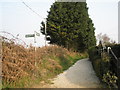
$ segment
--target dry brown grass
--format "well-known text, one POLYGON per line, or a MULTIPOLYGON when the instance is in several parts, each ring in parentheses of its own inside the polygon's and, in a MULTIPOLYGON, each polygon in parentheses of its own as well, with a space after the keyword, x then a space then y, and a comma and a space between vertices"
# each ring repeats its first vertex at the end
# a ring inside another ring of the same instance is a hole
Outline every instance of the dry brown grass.
MULTIPOLYGON (((75 52, 71 52, 64 48, 56 45, 46 46, 48 47, 37 48, 35 53, 34 47, 31 46, 30 48, 25 48, 21 45, 16 45, 16 44, 4 41, 3 43, 2 41, 3 47, 3 57, 2 61, 3 67, 2 67, 3 85, 5 87, 25 87, 29 86, 27 81, 29 80, 28 78, 33 81, 37 79, 38 77, 42 80, 45 77, 55 75, 59 73, 64 70, 64 63, 70 64, 70 65, 66 66, 67 68, 74 63, 76 61, 72 61, 74 58, 75 60, 80 58, 80 54, 75 52), (36 65, 35 67, 35 63, 36 61, 36 65), (66 60, 61 60, 64 59, 66 60), (27 80, 22 80, 25 79, 27 80), (24 82, 21 82, 22 81, 24 82)), ((82 54, 81 55, 82 57, 82 54)))

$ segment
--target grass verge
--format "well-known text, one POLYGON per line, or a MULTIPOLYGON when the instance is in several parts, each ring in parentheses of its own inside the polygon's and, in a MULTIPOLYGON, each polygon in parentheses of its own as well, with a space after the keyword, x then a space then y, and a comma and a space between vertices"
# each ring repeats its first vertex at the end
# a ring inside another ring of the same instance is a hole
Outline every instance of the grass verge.
POLYGON ((3 83, 3 88, 29 88, 33 86, 34 85, 38 84, 42 81, 44 81, 46 83, 50 83, 49 80, 50 79, 54 77, 70 67, 71 66, 77 61, 88 56, 86 53, 81 53, 70 51, 62 47, 54 45, 49 46, 40 48, 37 48, 35 52, 34 49, 35 48, 31 46, 30 48, 23 48, 25 47, 18 45, 13 44, 15 43, 11 43, 3 42, 3 78, 2 85, 3 83))

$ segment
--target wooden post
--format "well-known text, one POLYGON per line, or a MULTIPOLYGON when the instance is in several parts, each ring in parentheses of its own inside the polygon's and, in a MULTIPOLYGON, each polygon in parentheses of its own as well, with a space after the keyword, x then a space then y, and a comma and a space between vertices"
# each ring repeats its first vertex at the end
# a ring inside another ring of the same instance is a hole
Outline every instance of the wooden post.
POLYGON ((34 53, 35 65, 36 67, 36 35, 34 30, 34 36, 35 34, 34 39, 34 45, 35 43, 34 49, 34 53))

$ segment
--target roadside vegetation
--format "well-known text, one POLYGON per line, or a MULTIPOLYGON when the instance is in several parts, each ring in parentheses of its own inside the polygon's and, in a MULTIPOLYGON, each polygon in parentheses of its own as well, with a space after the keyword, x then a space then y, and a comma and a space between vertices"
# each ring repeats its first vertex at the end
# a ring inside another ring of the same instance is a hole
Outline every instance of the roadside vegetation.
POLYGON ((51 6, 50 11, 48 11, 48 15, 46 19, 46 25, 45 24, 44 22, 41 22, 41 33, 46 36, 47 41, 49 41, 50 46, 48 46, 40 48, 36 48, 36 52, 35 53, 35 49, 32 45, 30 48, 26 48, 21 45, 16 44, 12 42, 9 42, 3 41, 3 86, 4 88, 17 87, 29 87, 36 83, 38 83, 42 81, 48 82, 48 79, 53 77, 67 69, 76 62, 76 61, 87 57, 87 53, 86 52, 91 46, 95 46, 96 44, 95 31, 94 25, 91 18, 89 17, 87 3, 85 2, 68 2, 64 3, 60 2, 54 2, 51 6), (47 25, 47 30, 45 30, 45 25, 46 27, 47 25))
POLYGON ((111 40, 107 34, 103 34, 101 33, 97 35, 97 40, 99 41, 99 45, 94 47, 94 46, 88 49, 90 50, 88 50, 90 61, 91 59, 92 64, 97 76, 98 76, 100 80, 103 84, 103 87, 106 88, 117 88, 118 86, 119 80, 120 82, 118 75, 117 69, 118 69, 116 64, 118 63, 117 61, 115 65, 115 61, 114 63, 115 59, 115 58, 109 50, 108 52, 108 47, 110 47, 113 52, 118 59, 120 59, 120 53, 119 55, 120 49, 120 44, 116 44, 115 41, 111 40))
POLYGON ((16 45, 15 43, 3 41, 2 43, 3 45, 3 55, 2 66, 3 64, 2 70, 3 78, 2 85, 3 83, 3 88, 13 88, 20 87, 18 88, 28 87, 32 87, 32 85, 40 83, 41 81, 45 81, 43 82, 47 83, 50 81, 48 79, 55 77, 57 75, 67 69, 76 62, 76 61, 87 57, 87 54, 85 53, 80 53, 71 51, 64 48, 56 45, 52 45, 40 48, 36 48, 36 53, 33 46, 26 48, 21 45, 16 45))
MULTIPOLYGON (((117 69, 115 65, 113 64, 112 57, 110 54, 109 56, 107 52, 102 52, 101 54, 101 49, 103 49, 99 46, 95 46, 97 47, 93 47, 89 49, 89 57, 93 65, 93 67, 97 75, 103 84, 104 86, 102 87, 114 88, 118 87, 118 81, 119 79, 116 72, 117 69)), ((120 52, 120 45, 118 44, 109 44, 105 46, 109 47, 107 46, 111 47, 117 57, 120 58, 120 56, 118 52, 120 52)))

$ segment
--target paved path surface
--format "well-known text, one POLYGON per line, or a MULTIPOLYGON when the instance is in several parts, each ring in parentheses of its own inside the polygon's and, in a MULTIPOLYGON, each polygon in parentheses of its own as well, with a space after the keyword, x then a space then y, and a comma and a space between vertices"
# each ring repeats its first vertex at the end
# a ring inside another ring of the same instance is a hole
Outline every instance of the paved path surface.
MULTIPOLYGON (((74 65, 67 70, 60 74, 55 78, 52 80, 52 82, 53 84, 43 86, 43 88, 96 88, 101 87, 100 84, 100 82, 98 78, 97 78, 92 66, 91 61, 90 63, 89 59, 83 59, 78 61, 74 64, 74 65)), ((40 88, 38 85, 37 88, 40 88)))

